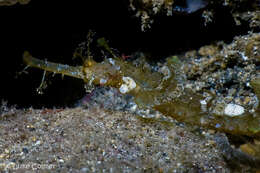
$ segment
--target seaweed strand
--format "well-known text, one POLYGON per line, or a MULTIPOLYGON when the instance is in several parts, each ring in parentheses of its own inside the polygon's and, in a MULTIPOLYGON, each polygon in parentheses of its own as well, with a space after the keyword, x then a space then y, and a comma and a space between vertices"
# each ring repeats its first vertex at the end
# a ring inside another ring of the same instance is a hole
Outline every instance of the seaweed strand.
POLYGON ((70 76, 75 78, 84 79, 84 76, 82 72, 82 68, 81 66, 75 67, 67 65, 45 61, 32 57, 32 55, 28 52, 24 52, 23 56, 23 60, 25 64, 31 67, 33 67, 59 74, 70 76))

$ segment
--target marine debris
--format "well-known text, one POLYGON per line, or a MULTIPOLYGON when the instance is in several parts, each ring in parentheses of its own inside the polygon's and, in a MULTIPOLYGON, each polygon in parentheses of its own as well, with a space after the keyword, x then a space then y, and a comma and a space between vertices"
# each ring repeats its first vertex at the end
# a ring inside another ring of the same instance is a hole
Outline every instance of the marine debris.
POLYGON ((260 68, 260 34, 252 33, 244 36, 236 37, 232 43, 228 45, 222 42, 213 45, 201 47, 198 51, 191 51, 183 55, 167 57, 165 63, 159 63, 155 66, 150 65, 143 57, 132 61, 126 61, 119 57, 108 58, 99 63, 90 58, 85 58, 84 62, 82 66, 71 66, 54 63, 33 58, 28 52, 24 52, 24 62, 29 66, 60 74, 82 79, 89 85, 106 86, 117 88, 123 94, 128 94, 134 96, 134 101, 140 109, 152 109, 174 118, 179 121, 237 135, 245 135, 249 136, 260 137, 259 86, 260 68))

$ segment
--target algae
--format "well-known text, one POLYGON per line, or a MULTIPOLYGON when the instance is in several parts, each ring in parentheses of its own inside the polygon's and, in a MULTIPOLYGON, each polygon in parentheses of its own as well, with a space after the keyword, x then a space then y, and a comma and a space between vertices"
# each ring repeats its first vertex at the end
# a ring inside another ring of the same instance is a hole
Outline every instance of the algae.
MULTIPOLYGON (((237 135, 244 135, 260 137, 260 115, 258 106, 259 94, 259 84, 258 80, 253 80, 258 73, 256 66, 259 62, 258 55, 250 56, 250 54, 246 54, 246 46, 240 46, 251 44, 252 40, 258 40, 259 34, 250 34, 246 36, 238 37, 229 45, 222 44, 214 47, 208 46, 204 47, 203 55, 186 54, 187 57, 175 56, 168 57, 165 63, 155 68, 145 61, 141 60, 137 63, 134 61, 126 61, 119 57, 109 58, 99 63, 90 58, 85 58, 82 66, 76 67, 43 61, 32 57, 29 53, 24 53, 24 61, 27 65, 48 71, 82 79, 90 85, 95 85, 108 86, 116 88, 123 94, 129 94, 133 96, 135 102, 140 109, 154 109, 179 121, 237 135), (244 110, 233 117, 227 114, 225 109, 229 104, 240 105, 244 110), (212 50, 217 53, 212 54, 212 50)), ((99 42, 107 51, 112 52, 103 38, 99 42)))
POLYGON ((200 106, 199 99, 191 95, 190 98, 192 98, 189 102, 185 102, 189 99, 182 99, 163 104, 155 106, 155 109, 163 113, 164 114, 169 115, 181 122, 185 122, 194 125, 199 125, 208 128, 223 132, 239 135, 246 135, 251 136, 260 137, 260 130, 259 126, 260 122, 259 111, 255 113, 256 117, 249 113, 244 113, 243 115, 234 118, 226 116, 218 116, 202 112, 200 106))

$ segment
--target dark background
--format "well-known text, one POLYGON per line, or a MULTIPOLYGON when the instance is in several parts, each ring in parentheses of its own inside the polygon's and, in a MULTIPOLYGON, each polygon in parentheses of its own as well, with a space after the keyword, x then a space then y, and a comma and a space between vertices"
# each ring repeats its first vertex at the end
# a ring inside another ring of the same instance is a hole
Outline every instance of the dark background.
POLYGON ((90 29, 96 32, 98 36, 103 37, 109 40, 110 46, 125 54, 130 54, 136 51, 142 51, 147 52, 155 58, 162 57, 173 54, 177 54, 185 51, 198 48, 203 45, 219 40, 230 42, 234 36, 245 33, 249 29, 242 26, 240 28, 236 27, 229 10, 218 6, 214 7, 215 13, 214 20, 211 24, 204 26, 200 11, 190 15, 176 14, 171 17, 158 16, 151 30, 145 33, 140 31, 140 26, 139 19, 135 18, 128 9, 126 1, 122 0, 108 1, 102 0, 85 1, 81 3, 77 1, 65 2, 66 3, 52 0, 33 0, 28 5, 17 5, 9 7, 0 7, 0 62, 1 66, 0 73, 0 100, 5 100, 11 105, 16 105, 20 108, 24 108, 32 106, 36 108, 47 107, 60 107, 71 106, 78 100, 84 96, 84 90, 83 81, 67 77, 61 78, 60 74, 53 77, 48 77, 49 84, 43 95, 37 94, 36 88, 40 85, 43 71, 31 68, 27 70, 28 74, 17 75, 25 66, 22 61, 22 55, 25 50, 29 51, 34 57, 72 65, 76 64, 72 59, 72 55, 75 49, 81 41, 86 41, 86 35, 90 29))

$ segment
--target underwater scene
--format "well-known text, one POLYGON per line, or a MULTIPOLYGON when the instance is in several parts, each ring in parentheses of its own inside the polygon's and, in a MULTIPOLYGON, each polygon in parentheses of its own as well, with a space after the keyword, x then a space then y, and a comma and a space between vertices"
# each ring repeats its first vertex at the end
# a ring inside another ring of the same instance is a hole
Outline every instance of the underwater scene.
POLYGON ((59 3, 18 0, 0 0, 0 12, 3 16, 1 37, 2 51, 1 85, 0 128, 0 170, 6 172, 170 172, 260 172, 260 5, 260 0, 123 0, 112 2, 103 1, 87 2, 73 2, 65 8, 59 3))

